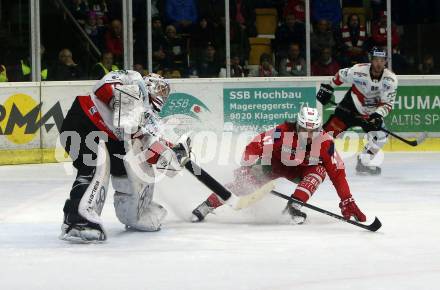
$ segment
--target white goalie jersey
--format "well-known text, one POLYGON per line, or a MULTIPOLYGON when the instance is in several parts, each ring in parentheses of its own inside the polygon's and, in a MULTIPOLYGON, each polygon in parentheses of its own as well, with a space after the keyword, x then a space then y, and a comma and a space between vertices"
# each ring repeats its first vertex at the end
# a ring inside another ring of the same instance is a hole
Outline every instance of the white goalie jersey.
POLYGON ((370 73, 370 68, 371 64, 367 63, 357 64, 350 68, 346 68, 339 70, 333 78, 330 84, 332 87, 339 86, 345 83, 351 84, 351 96, 357 110, 361 115, 368 116, 375 112, 385 117, 387 116, 392 109, 395 99, 398 82, 395 74, 386 68, 385 68, 380 80, 372 80, 370 73))

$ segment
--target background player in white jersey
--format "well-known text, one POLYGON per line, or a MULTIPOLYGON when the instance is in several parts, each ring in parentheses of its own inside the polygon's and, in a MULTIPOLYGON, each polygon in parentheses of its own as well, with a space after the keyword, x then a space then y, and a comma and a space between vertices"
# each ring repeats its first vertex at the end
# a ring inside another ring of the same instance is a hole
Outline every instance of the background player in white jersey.
POLYGON ((374 47, 370 53, 370 63, 357 64, 350 68, 345 68, 338 71, 329 84, 322 84, 317 94, 317 98, 324 106, 329 102, 334 91, 334 87, 339 86, 345 83, 352 85, 338 106, 323 127, 328 132, 333 132, 335 138, 350 127, 359 126, 368 134, 368 141, 362 153, 359 155, 356 168, 357 172, 376 175, 381 173, 380 167, 370 165, 371 161, 374 157, 385 144, 387 140, 387 133, 378 130, 385 127, 383 120, 393 108, 398 82, 395 74, 386 68, 387 59, 386 50, 374 47))
POLYGON ((128 70, 107 73, 94 87, 92 95, 78 96, 74 101, 63 122, 61 132, 61 141, 73 161, 73 166, 79 171, 70 193, 70 198, 65 201, 61 239, 72 241, 104 241, 106 237, 100 216, 105 200, 111 174, 114 191, 114 206, 118 219, 130 229, 144 231, 158 231, 167 212, 162 206, 152 201, 154 186, 154 175, 153 164, 169 173, 180 170, 182 158, 189 155, 189 143, 181 143, 173 147, 160 137, 160 122, 158 114, 169 95, 170 89, 168 82, 157 74, 151 74, 144 78, 137 72, 128 70))

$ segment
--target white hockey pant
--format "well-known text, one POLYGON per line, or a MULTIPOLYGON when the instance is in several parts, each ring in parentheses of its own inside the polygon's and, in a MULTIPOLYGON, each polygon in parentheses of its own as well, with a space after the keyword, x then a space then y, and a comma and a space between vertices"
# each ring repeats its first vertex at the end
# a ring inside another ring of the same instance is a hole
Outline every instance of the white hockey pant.
POLYGON ((360 157, 362 164, 368 166, 371 161, 381 150, 387 142, 388 138, 388 134, 382 131, 370 131, 367 135, 367 143, 364 148, 362 152, 360 153, 360 157))

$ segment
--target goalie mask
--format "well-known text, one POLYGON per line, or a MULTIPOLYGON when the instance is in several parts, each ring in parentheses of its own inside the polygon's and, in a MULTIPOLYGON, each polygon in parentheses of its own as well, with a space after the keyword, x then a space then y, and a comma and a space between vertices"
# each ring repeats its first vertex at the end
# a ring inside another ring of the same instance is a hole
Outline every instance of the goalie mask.
POLYGON ((160 112, 169 95, 170 91, 170 85, 163 77, 155 73, 151 73, 145 77, 144 80, 146 84, 148 90, 150 102, 155 112, 160 112))

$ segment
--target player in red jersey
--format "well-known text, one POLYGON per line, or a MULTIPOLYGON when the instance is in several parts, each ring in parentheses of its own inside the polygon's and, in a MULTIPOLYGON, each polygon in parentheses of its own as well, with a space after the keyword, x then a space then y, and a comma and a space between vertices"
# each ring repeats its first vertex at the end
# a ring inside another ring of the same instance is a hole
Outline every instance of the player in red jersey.
MULTIPOLYGON (((341 200, 339 204, 344 218, 348 219, 352 217, 359 221, 365 221, 366 217, 357 206, 351 194, 347 181, 343 162, 336 150, 332 137, 321 129, 322 119, 317 109, 304 107, 299 111, 296 123, 286 122, 277 126, 273 129, 256 136, 246 147, 242 160, 242 166, 235 173, 235 180, 226 186, 233 192, 239 195, 243 195, 273 179, 283 177, 291 181, 298 181, 296 189, 292 193, 292 197, 303 202, 307 202, 328 174, 341 200)), ((208 198, 194 210, 192 220, 196 222, 201 221, 210 213, 227 201, 223 199, 214 192, 208 198)), ((300 224, 306 220, 306 214, 300 210, 300 206, 294 203, 289 202, 284 211, 292 217, 292 223, 300 224)))

